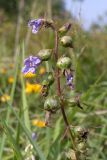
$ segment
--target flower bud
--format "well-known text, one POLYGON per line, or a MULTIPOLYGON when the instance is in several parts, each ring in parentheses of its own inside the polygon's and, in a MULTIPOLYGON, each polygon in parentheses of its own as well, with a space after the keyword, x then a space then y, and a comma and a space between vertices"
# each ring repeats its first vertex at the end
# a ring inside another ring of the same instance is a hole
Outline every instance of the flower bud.
POLYGON ((64 47, 68 47, 73 48, 72 42, 72 38, 69 36, 63 36, 60 41, 61 43, 64 47))
POLYGON ((42 49, 44 50, 40 50, 38 54, 38 55, 41 59, 42 61, 46 61, 50 59, 52 53, 52 49, 42 49))
POLYGON ((54 81, 54 78, 52 74, 50 72, 48 78, 49 85, 52 85, 54 81))
POLYGON ((58 99, 55 97, 48 97, 45 102, 44 105, 44 109, 49 111, 52 110, 57 109, 59 105, 58 99))
POLYGON ((48 86, 49 84, 48 80, 43 80, 42 85, 44 86, 48 86))
POLYGON ((67 23, 59 29, 59 33, 62 35, 67 33, 70 29, 71 27, 71 23, 67 23))
POLYGON ((66 69, 71 67, 71 59, 68 57, 62 57, 58 60, 57 65, 57 67, 61 69, 66 69))

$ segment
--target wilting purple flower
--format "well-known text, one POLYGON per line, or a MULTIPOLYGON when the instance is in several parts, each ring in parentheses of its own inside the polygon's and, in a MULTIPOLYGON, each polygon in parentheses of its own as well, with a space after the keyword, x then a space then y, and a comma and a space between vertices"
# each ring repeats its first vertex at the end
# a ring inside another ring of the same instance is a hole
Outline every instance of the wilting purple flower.
POLYGON ((73 72, 72 71, 74 70, 70 69, 68 70, 64 70, 64 73, 63 71, 65 78, 66 76, 66 84, 72 89, 74 89, 73 78, 74 80, 73 72))
POLYGON ((36 34, 39 30, 43 22, 43 19, 37 19, 33 20, 30 20, 28 23, 28 27, 32 27, 32 33, 36 34))
POLYGON ((41 59, 39 57, 35 57, 32 56, 28 57, 28 58, 24 60, 24 68, 23 66, 22 71, 25 75, 26 74, 30 72, 33 74, 35 74, 35 72, 37 68, 40 64, 41 63, 41 59))
POLYGON ((64 25, 66 29, 66 31, 70 30, 70 29, 72 25, 71 23, 67 23, 64 25))
POLYGON ((67 85, 72 89, 74 88, 73 83, 73 75, 72 74, 68 74, 67 78, 66 76, 67 85))

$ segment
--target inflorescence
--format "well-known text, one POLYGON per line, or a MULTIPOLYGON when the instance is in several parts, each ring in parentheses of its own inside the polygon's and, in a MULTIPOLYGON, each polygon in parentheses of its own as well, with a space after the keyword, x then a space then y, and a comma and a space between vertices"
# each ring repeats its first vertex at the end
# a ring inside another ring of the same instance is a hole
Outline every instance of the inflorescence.
MULTIPOLYGON (((79 143, 79 139, 77 138, 73 135, 69 125, 65 111, 64 104, 67 103, 69 107, 69 101, 72 108, 72 106, 71 99, 62 93, 62 81, 60 81, 61 78, 66 81, 67 88, 74 92, 75 91, 74 78, 75 70, 72 70, 72 63, 71 58, 67 55, 63 55, 59 58, 58 51, 58 45, 61 43, 62 47, 69 48, 74 48, 73 43, 73 41, 71 37, 66 35, 71 28, 71 23, 67 23, 64 25, 58 30, 57 30, 53 21, 49 21, 41 18, 40 19, 36 19, 28 21, 28 27, 32 27, 32 33, 36 34, 41 29, 44 27, 49 28, 51 28, 53 32, 54 30, 55 36, 55 45, 54 49, 44 49, 40 50, 38 54, 35 56, 30 56, 24 60, 24 67, 22 68, 22 72, 26 78, 31 77, 31 78, 35 78, 34 74, 35 75, 38 76, 38 69, 41 65, 42 69, 40 73, 42 75, 43 75, 43 79, 40 84, 36 83, 33 84, 28 81, 26 83, 26 93, 41 93, 41 96, 44 96, 45 100, 44 105, 44 110, 46 114, 45 118, 45 122, 37 119, 32 121, 32 124, 39 127, 44 128, 42 127, 50 126, 50 122, 51 114, 55 114, 60 108, 61 110, 65 124, 71 138, 72 142, 73 150, 76 157, 76 160, 78 160, 78 152, 81 153, 85 153, 78 150, 78 144, 75 143, 79 143), (47 71, 42 67, 42 65, 46 60, 48 62, 50 59, 54 61, 54 65, 55 66, 49 67, 49 71, 45 72, 47 71), (55 88, 54 93, 57 89, 57 92, 58 93, 52 94, 49 92, 51 87, 54 83, 54 81, 56 81, 55 85, 57 84, 56 90, 55 88)), ((77 98, 73 97, 73 105, 77 106, 79 104, 80 106, 80 99, 77 100, 77 98)), ((42 79, 41 75, 40 79, 42 79)))

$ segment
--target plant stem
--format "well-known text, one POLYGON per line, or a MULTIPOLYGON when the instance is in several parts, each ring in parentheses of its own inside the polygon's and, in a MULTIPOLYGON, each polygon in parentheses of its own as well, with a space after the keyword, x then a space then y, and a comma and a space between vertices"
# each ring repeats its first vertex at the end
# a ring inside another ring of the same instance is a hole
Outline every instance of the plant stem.
MULTIPOLYGON (((61 90, 60 83, 59 70, 60 69, 56 68, 56 76, 57 88, 57 92, 58 96, 61 96, 61 90)), ((56 30, 55 31, 55 48, 54 53, 56 62, 58 59, 58 34, 56 30)))
MULTIPOLYGON (((60 75, 59 77, 60 73, 60 72, 58 68, 57 67, 55 72, 56 76, 57 88, 57 95, 60 97, 61 101, 61 110, 65 124, 67 129, 68 129, 70 137, 72 142, 73 148, 75 152, 76 158, 76 160, 78 160, 77 151, 76 146, 75 139, 74 135, 73 135, 71 130, 70 127, 66 114, 64 108, 64 104, 63 99, 61 95, 61 90, 60 79, 60 75)), ((56 62, 57 62, 58 58, 58 33, 56 29, 54 29, 55 37, 55 45, 54 54, 56 62)))
MULTIPOLYGON (((21 74, 21 78, 22 92, 22 103, 24 114, 23 112, 25 125, 29 130, 31 130, 30 125, 29 113, 28 102, 27 104, 27 99, 25 91, 25 83, 22 75, 21 74)), ((23 41, 22 48, 22 59, 24 62, 25 50, 24 43, 23 41)))

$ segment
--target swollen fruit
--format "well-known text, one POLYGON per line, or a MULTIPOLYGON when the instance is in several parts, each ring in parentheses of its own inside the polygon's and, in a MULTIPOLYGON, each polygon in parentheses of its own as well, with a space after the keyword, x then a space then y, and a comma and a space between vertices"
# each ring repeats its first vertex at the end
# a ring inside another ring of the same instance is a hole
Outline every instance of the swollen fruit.
POLYGON ((67 47, 73 48, 72 39, 70 36, 63 36, 60 41, 62 45, 62 46, 67 47))
POLYGON ((58 60, 57 65, 57 67, 61 69, 66 69, 71 67, 71 59, 68 57, 62 57, 58 60))
POLYGON ((57 98, 52 96, 53 97, 48 97, 45 102, 44 105, 44 109, 47 110, 53 110, 58 108, 59 107, 59 103, 57 98))
POLYGON ((38 55, 41 59, 42 61, 46 61, 50 59, 52 54, 52 49, 42 49, 44 50, 40 50, 38 54, 38 55))

